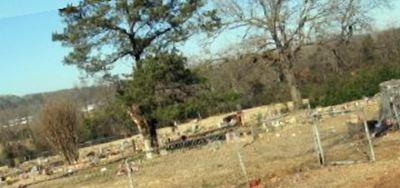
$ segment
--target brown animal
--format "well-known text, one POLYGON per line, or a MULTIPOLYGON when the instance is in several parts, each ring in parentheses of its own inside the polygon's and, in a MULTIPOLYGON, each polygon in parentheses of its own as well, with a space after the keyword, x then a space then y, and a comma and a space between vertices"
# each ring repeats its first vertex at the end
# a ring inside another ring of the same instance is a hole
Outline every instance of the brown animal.
POLYGON ((240 111, 236 112, 235 114, 229 115, 223 118, 223 123, 231 125, 232 124, 236 125, 237 123, 240 126, 244 126, 242 119, 242 112, 240 111))

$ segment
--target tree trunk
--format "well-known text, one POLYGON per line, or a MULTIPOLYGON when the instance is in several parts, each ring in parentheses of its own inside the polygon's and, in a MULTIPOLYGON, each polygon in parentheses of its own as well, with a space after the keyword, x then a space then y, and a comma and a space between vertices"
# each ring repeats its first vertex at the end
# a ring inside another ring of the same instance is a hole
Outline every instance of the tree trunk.
POLYGON ((156 149, 157 154, 158 152, 158 146, 159 148, 158 138, 156 126, 156 123, 150 122, 149 125, 150 136, 151 142, 151 146, 156 149))
POLYGON ((296 79, 293 71, 291 67, 287 65, 282 65, 282 70, 281 70, 284 76, 288 86, 292 100, 294 103, 294 108, 297 109, 301 108, 302 104, 302 99, 301 94, 298 88, 296 79))
POLYGON ((141 134, 143 140, 144 146, 144 150, 148 159, 153 158, 155 153, 156 153, 158 148, 158 144, 157 133, 154 126, 153 125, 149 126, 148 122, 146 121, 141 112, 141 111, 137 105, 132 105, 129 110, 128 112, 130 116, 133 121, 137 126, 140 134, 141 134))
POLYGON ((344 57, 345 54, 342 54, 348 50, 348 45, 344 40, 340 40, 340 41, 335 42, 332 44, 327 44, 326 47, 329 51, 330 50, 334 58, 334 63, 333 68, 336 70, 333 70, 339 73, 343 73, 343 71, 349 68, 344 57))
POLYGON ((347 69, 347 66, 344 59, 343 59, 341 54, 339 52, 339 48, 341 47, 333 47, 332 51, 331 49, 333 56, 334 54, 336 66, 336 70, 337 72, 341 72, 343 69, 347 69))
POLYGON ((144 149, 146 156, 146 158, 151 159, 154 157, 155 153, 154 147, 152 145, 152 140, 150 134, 143 134, 142 132, 143 141, 144 145, 144 149))

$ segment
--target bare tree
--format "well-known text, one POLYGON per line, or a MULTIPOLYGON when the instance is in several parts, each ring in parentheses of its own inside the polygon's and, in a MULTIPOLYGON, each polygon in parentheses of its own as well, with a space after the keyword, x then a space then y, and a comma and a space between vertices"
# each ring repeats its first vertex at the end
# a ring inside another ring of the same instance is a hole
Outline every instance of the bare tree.
POLYGON ((80 126, 82 122, 82 115, 77 105, 72 101, 68 99, 58 98, 47 102, 43 107, 39 116, 38 127, 41 133, 46 140, 48 144, 52 147, 54 151, 59 153, 65 157, 69 164, 71 164, 77 161, 79 157, 78 144, 78 131, 80 126))
MULTIPOLYGON (((359 17, 365 17, 368 10, 365 6, 361 6, 367 1, 357 0, 252 0, 226 0, 224 1, 215 1, 216 6, 219 7, 220 14, 223 19, 223 26, 221 30, 232 29, 245 28, 245 32, 244 37, 251 36, 257 36, 263 39, 259 44, 258 49, 262 53, 262 57, 269 62, 269 65, 277 67, 278 71, 287 82, 291 96, 297 107, 301 105, 302 98, 297 83, 293 69, 294 65, 298 63, 299 52, 306 46, 318 42, 330 42, 324 41, 326 37, 338 33, 342 38, 346 40, 353 35, 354 27, 358 24, 363 24, 366 20, 360 21, 359 17)), ((381 2, 378 0, 374 0, 374 2, 381 2)))
POLYGON ((370 16, 371 10, 382 8, 389 8, 391 0, 331 0, 331 12, 330 25, 334 26, 333 29, 334 32, 329 32, 333 35, 328 37, 335 40, 323 44, 331 51, 335 58, 337 69, 346 68, 349 66, 344 57, 346 53, 352 38, 355 33, 361 33, 371 29, 370 25, 372 19, 370 16))

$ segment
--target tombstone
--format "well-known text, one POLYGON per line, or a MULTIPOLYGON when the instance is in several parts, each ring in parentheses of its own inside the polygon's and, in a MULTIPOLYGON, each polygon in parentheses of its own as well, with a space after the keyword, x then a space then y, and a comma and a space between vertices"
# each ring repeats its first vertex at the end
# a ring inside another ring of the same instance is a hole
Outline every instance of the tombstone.
POLYGON ((43 163, 43 157, 39 157, 38 159, 37 157, 37 163, 40 167, 43 163))
POLYGON ((237 104, 236 107, 237 111, 241 111, 242 110, 242 106, 239 104, 237 104))
POLYGON ((271 121, 271 127, 272 131, 276 131, 280 129, 282 125, 282 122, 278 120, 273 120, 275 121, 271 121))
POLYGON ((231 143, 238 140, 238 137, 235 132, 231 131, 233 132, 230 132, 226 133, 225 138, 226 136, 226 141, 227 143, 231 143))
POLYGON ((119 176, 123 176, 128 174, 128 170, 126 165, 122 164, 120 164, 117 171, 116 175, 119 176))
POLYGON ((121 155, 124 156, 125 156, 125 151, 129 146, 129 142, 126 140, 124 140, 124 141, 120 143, 119 149, 119 153, 123 154, 121 155))
POLYGON ((19 173, 19 178, 21 179, 25 179, 23 180, 29 179, 29 175, 25 172, 24 172, 20 174, 19 173))
POLYGON ((107 156, 105 152, 104 148, 99 148, 98 153, 98 157, 101 158, 106 158, 107 156))
POLYGON ((68 168, 67 170, 66 168, 66 175, 69 176, 73 175, 73 174, 77 171, 72 168, 68 168))
POLYGON ((271 113, 270 117, 274 117, 278 116, 278 110, 274 108, 271 110, 271 113))
POLYGON ((295 106, 293 101, 289 101, 288 103, 287 101, 287 105, 286 103, 288 111, 290 112, 294 111, 295 107, 295 106))
POLYGON ((97 155, 95 156, 94 157, 90 162, 92 166, 96 166, 100 163, 100 159, 97 155))
POLYGON ((266 131, 264 132, 269 132, 270 131, 268 127, 268 123, 267 122, 263 122, 262 124, 262 128, 266 131))
POLYGON ((99 156, 97 155, 96 154, 94 151, 89 152, 87 155, 86 155, 89 161, 89 163, 91 166, 95 166, 99 164, 100 160, 99 156))
MULTIPOLYGON (((143 151, 144 149, 144 143, 142 137, 140 137, 136 142, 136 150, 139 151, 143 151)), ((178 133, 179 135, 179 132, 178 133)))
POLYGON ((174 121, 174 123, 172 127, 171 128, 171 132, 174 133, 175 133, 176 130, 179 125, 180 124, 176 121, 174 121))
POLYGON ((369 97, 365 97, 363 98, 365 102, 365 105, 369 105, 371 103, 371 99, 369 97))
POLYGON ((134 155, 137 151, 136 142, 135 144, 135 139, 132 139, 131 142, 134 155))
POLYGON ((39 167, 35 165, 30 169, 30 173, 34 174, 38 174, 39 172, 39 167))
POLYGON ((303 99, 302 102, 304 107, 308 107, 310 104, 310 100, 308 99, 303 99))
POLYGON ((151 159, 155 157, 154 154, 154 150, 151 146, 151 141, 150 139, 146 139, 145 141, 144 139, 144 150, 146 154, 146 158, 149 159, 151 159))
POLYGON ((139 170, 139 166, 133 161, 129 163, 129 167, 131 170, 131 172, 138 172, 139 170))
POLYGON ((361 105, 359 101, 355 101, 353 104, 353 108, 354 107, 353 109, 359 109, 361 108, 361 105))
POLYGON ((167 155, 168 153, 169 152, 165 149, 161 149, 160 151, 160 155, 163 156, 167 155))
POLYGON ((287 122, 289 123, 287 124, 295 124, 297 121, 296 117, 293 117, 289 118, 287 122))
POLYGON ((191 131, 193 133, 197 133, 199 130, 199 126, 196 122, 196 124, 192 124, 191 131))
POLYGON ((40 173, 40 174, 50 176, 54 174, 54 172, 50 167, 46 167, 42 169, 40 173))
POLYGON ((104 167, 100 169, 100 172, 103 173, 107 171, 107 169, 108 168, 104 167))

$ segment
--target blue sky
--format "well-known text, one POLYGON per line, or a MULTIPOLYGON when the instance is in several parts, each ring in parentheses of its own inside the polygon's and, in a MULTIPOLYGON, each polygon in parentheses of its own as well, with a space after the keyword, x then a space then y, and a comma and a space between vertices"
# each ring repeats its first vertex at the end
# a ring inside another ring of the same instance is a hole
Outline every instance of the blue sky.
MULTIPOLYGON (((50 91, 73 87, 79 84, 79 77, 83 74, 73 66, 66 66, 61 63, 63 56, 68 52, 58 43, 51 42, 51 35, 54 31, 62 29, 62 25, 59 17, 57 13, 57 9, 63 7, 69 2, 75 2, 66 0, 0 0, 0 95, 11 94, 21 95, 32 93, 50 91)), ((373 13, 378 29, 388 25, 399 25, 396 21, 400 16, 400 1, 395 1, 392 10, 383 12, 377 11, 373 13)), ((218 38, 209 49, 215 51, 235 42, 238 37, 238 32, 230 32, 218 38)), ((200 38, 196 37, 181 48, 189 56, 193 56, 200 55, 204 50, 199 45, 200 38)), ((123 69, 130 70, 129 65, 121 68, 123 69)))

